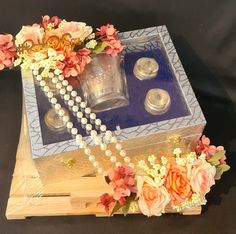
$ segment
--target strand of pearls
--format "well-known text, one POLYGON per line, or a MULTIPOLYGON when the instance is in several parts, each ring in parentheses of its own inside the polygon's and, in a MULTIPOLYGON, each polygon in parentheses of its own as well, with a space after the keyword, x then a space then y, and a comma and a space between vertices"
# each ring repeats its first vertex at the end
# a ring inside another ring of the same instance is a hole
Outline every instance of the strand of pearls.
MULTIPOLYGON (((130 167, 134 167, 133 163, 130 163, 130 158, 126 154, 126 150, 122 149, 122 145, 118 142, 117 138, 113 135, 111 131, 107 130, 106 126, 102 123, 100 119, 96 118, 96 114, 91 112, 91 109, 88 107, 86 102, 82 101, 82 99, 68 82, 62 75, 54 74, 51 72, 49 76, 64 101, 69 107, 78 120, 85 129, 88 134, 90 134, 96 145, 100 145, 100 149, 104 152, 107 157, 109 157, 111 162, 117 164, 115 165, 120 167, 121 163, 117 161, 116 156, 112 155, 112 151, 108 149, 107 144, 103 142, 102 137, 99 137, 97 131, 93 129, 93 123, 96 129, 102 134, 100 135, 105 135, 105 140, 109 142, 114 143, 116 150, 118 150, 119 154, 123 159, 130 167), (90 119, 91 124, 88 122, 87 118, 90 119)), ((84 141, 82 136, 78 133, 78 129, 73 127, 73 122, 69 121, 69 117, 64 115, 64 111, 59 103, 57 103, 57 100, 50 91, 50 88, 46 84, 41 75, 39 75, 37 71, 33 71, 33 74, 36 75, 36 79, 40 82, 40 85, 52 104, 59 115, 63 120, 66 124, 67 128, 75 138, 77 143, 79 144, 81 148, 84 148, 84 152, 89 158, 95 168, 97 168, 99 173, 103 173, 103 168, 99 167, 98 163, 95 159, 94 155, 91 155, 91 150, 87 146, 86 142, 84 141)))

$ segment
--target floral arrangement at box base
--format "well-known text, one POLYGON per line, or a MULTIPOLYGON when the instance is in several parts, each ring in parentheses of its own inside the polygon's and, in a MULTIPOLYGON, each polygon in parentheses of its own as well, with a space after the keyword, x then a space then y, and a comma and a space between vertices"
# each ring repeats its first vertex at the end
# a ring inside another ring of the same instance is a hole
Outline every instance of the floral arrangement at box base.
POLYGON ((106 193, 101 196, 98 205, 103 207, 110 216, 119 210, 125 214, 139 211, 147 216, 159 216, 165 213, 165 208, 169 205, 178 212, 184 209, 196 207, 207 204, 206 195, 215 183, 215 180, 219 180, 224 172, 230 169, 226 162, 225 150, 223 146, 218 146, 210 145, 210 140, 203 135, 197 143, 197 145, 193 152, 183 154, 180 148, 175 148, 171 157, 161 156, 160 161, 153 155, 149 155, 147 162, 143 160, 139 161, 139 166, 144 173, 135 173, 133 169, 127 166, 123 166, 110 168, 106 177, 106 181, 113 189, 114 193, 110 194, 106 193))

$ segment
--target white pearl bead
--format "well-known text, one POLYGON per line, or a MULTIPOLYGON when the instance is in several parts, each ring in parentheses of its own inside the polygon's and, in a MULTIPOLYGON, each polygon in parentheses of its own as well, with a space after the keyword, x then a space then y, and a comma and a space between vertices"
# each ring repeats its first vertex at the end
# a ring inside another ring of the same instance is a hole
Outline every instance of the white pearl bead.
POLYGON ((114 163, 115 161, 116 163, 116 157, 115 156, 111 156, 110 159, 110 161, 114 163))
POLYGON ((120 167, 122 164, 120 162, 116 162, 115 166, 116 164, 116 167, 120 167))
POLYGON ((61 95, 65 95, 66 94, 66 90, 63 88, 61 89, 59 90, 61 91, 59 91, 61 95))
POLYGON ((92 125, 90 124, 86 124, 86 127, 85 127, 87 131, 91 131, 92 129, 92 125))
POLYGON ((84 152, 86 155, 90 155, 91 154, 91 150, 89 148, 85 148, 84 152))
POLYGON ((74 135, 76 135, 78 132, 77 128, 72 128, 71 130, 71 134, 74 135))
POLYGON ((71 92, 73 89, 74 88, 70 85, 68 85, 66 89, 67 89, 68 92, 71 92))
POLYGON ((50 72, 49 72, 48 76, 49 78, 53 78, 54 77, 54 73, 50 72))
POLYGON ((85 108, 86 107, 86 103, 85 102, 81 102, 80 105, 81 108, 85 108))
POLYGON ((104 143, 100 145, 101 150, 105 151, 107 149, 107 145, 104 143))
POLYGON ((50 101, 52 104, 56 104, 57 103, 57 99, 53 97, 53 99, 52 97, 50 101))
POLYGON ((57 83, 56 86, 56 88, 60 90, 62 88, 62 84, 61 83, 57 83))
POLYGON ((79 103, 82 101, 82 98, 79 96, 78 95, 75 99, 76 102, 79 103))
POLYGON ((123 157, 127 156, 126 155, 126 151, 125 150, 121 150, 120 152, 120 156, 123 157))
POLYGON ((37 70, 33 70, 33 75, 36 75, 34 76, 38 75, 38 71, 37 70))
POLYGON ((96 118, 96 114, 95 113, 91 113, 90 115, 90 119, 93 120, 97 119, 96 118))
POLYGON ((68 86, 68 81, 67 80, 63 80, 62 83, 63 86, 68 86))
POLYGON ((77 118, 81 119, 83 117, 83 113, 79 111, 78 113, 77 111, 77 118))
POLYGON ((41 81, 42 80, 42 76, 41 75, 37 75, 36 77, 37 81, 41 81))
POLYGON ((69 100, 68 103, 68 104, 71 108, 74 104, 74 101, 73 100, 69 100))
POLYGON ((105 135, 108 140, 112 137, 112 132, 109 130, 105 132, 105 135))
POLYGON ((46 85, 46 82, 43 80, 40 81, 40 86, 43 87, 46 85))
POLYGON ((86 148, 87 147, 87 143, 84 141, 83 140, 80 144, 81 148, 86 148))
POLYGON ((96 130, 92 130, 90 133, 91 137, 93 138, 97 136, 97 131, 96 130))
POLYGON ((78 134, 77 134, 75 138, 77 143, 80 144, 83 140, 83 139, 82 135, 78 134))
POLYGON ((133 163, 129 163, 129 167, 134 168, 134 164, 133 163))
POLYGON ((117 143, 117 138, 113 136, 112 138, 111 136, 111 142, 113 143, 117 143))
POLYGON ((58 102, 57 105, 56 103, 54 107, 56 111, 60 110, 61 108, 61 106, 58 102))
POLYGON ((77 92, 75 91, 71 91, 71 95, 72 97, 76 97, 77 96, 77 92))
POLYGON ((44 92, 49 92, 50 90, 51 89, 47 86, 44 86, 43 88, 44 92))
POLYGON ((96 119, 95 121, 95 125, 100 126, 101 124, 101 120, 100 119, 96 119))
POLYGON ((115 148, 120 151, 122 149, 122 145, 120 143, 116 143, 115 148))
POLYGON ((129 163, 130 162, 130 158, 127 156, 124 158, 124 162, 129 163))
POLYGON ((64 76, 63 75, 59 75, 58 78, 61 82, 62 81, 64 80, 64 76))
POLYGON ((90 162, 94 162, 95 160, 95 159, 94 155, 90 155, 89 158, 89 159, 90 162))
POLYGON ((103 173, 103 168, 98 168, 98 173, 101 174, 103 173))
POLYGON ((87 125, 87 119, 86 118, 82 118, 81 121, 81 123, 85 125, 86 123, 87 125))
POLYGON ((105 132, 107 128, 106 127, 105 125, 101 125, 100 127, 100 131, 103 132, 105 132))
POLYGON ((78 112, 78 108, 79 110, 78 106, 73 106, 72 109, 73 112, 78 112))
POLYGON ((86 109, 85 107, 85 112, 86 114, 90 114, 91 113, 91 109, 87 107, 86 109))
POLYGON ((66 93, 63 97, 65 101, 66 101, 70 100, 70 96, 67 94, 66 93))
POLYGON ((69 116, 63 116, 62 120, 63 118, 63 122, 67 123, 69 120, 70 119, 69 116))
POLYGON ((65 112, 64 109, 60 109, 58 112, 59 116, 64 116, 65 112))
POLYGON ((106 150, 105 153, 106 156, 110 157, 112 154, 111 150, 106 150))
POLYGON ((66 125, 68 129, 72 129, 73 127, 73 123, 71 122, 67 122, 67 125, 66 125))
POLYGON ((94 141, 96 145, 100 145, 101 143, 101 138, 97 136, 95 138, 94 136, 94 141))
POLYGON ((52 77, 52 83, 55 84, 59 81, 58 80, 55 76, 53 79, 52 77))
POLYGON ((99 165, 99 164, 96 160, 94 163, 93 161, 93 165, 96 169, 99 165))
POLYGON ((53 94, 50 90, 47 94, 48 98, 52 98, 53 96, 53 94))

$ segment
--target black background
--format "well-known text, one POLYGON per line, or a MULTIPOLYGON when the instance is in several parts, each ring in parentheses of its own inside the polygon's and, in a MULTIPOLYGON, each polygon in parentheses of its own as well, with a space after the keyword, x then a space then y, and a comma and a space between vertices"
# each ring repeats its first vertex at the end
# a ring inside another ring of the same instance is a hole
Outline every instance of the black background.
POLYGON ((236 0, 202 0, 197 1, 185 0, 154 0, 150 1, 134 0, 123 0, 115 1, 107 0, 93 1, 69 0, 65 1, 53 0, 44 1, 6 0, 0 0, 0 31, 15 34, 20 30, 20 26, 39 22, 42 15, 48 14, 52 16, 57 15, 68 20, 83 21, 94 27, 111 22, 121 31, 125 31, 165 24, 168 28, 181 60, 208 122, 204 133, 211 137, 214 144, 223 144, 227 148, 228 162, 231 166, 231 170, 216 184, 207 197, 209 202, 204 208, 201 216, 184 216, 172 214, 149 218, 140 215, 124 217, 120 216, 109 218, 96 218, 92 216, 70 217, 49 217, 31 218, 24 220, 6 221, 5 212, 12 174, 15 162, 15 156, 19 135, 21 120, 22 94, 21 77, 18 69, 0 72, 0 234, 10 233, 8 234, 69 233, 87 234, 94 233, 180 233, 236 233, 236 195, 235 178, 236 162, 235 158, 236 150, 236 116, 235 112, 236 100, 236 0))

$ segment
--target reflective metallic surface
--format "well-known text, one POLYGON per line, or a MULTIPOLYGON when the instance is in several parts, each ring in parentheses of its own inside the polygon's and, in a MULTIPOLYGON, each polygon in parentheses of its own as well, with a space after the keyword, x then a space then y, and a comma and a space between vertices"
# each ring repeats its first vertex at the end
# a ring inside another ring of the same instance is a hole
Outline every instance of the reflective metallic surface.
MULTIPOLYGON (((66 125, 60 117, 56 112, 55 109, 51 108, 45 115, 44 119, 45 123, 46 124, 48 128, 54 131, 62 131, 66 129, 66 125)), ((65 111, 65 115, 69 116, 69 114, 67 110, 63 108, 61 108, 65 111)))
POLYGON ((134 69, 133 71, 135 76, 140 80, 152 79, 152 78, 156 77, 157 73, 159 69, 159 66, 155 59, 146 57, 141 57, 143 58, 138 59, 136 63, 135 64, 134 69))
POLYGON ((145 105, 145 109, 150 113, 154 115, 160 115, 166 113, 170 107, 171 101, 169 94, 165 90, 156 88, 148 91, 148 93, 147 93, 144 105, 145 105))

